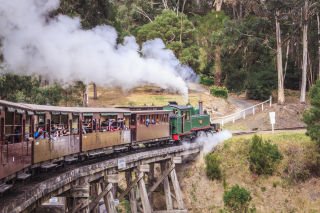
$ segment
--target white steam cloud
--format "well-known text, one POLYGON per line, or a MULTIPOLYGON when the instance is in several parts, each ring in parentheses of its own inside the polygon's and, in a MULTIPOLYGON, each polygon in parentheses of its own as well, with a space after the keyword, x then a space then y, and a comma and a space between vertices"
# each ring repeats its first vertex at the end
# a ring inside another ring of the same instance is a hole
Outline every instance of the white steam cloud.
POLYGON ((196 139, 196 142, 204 144, 203 145, 203 153, 206 154, 212 152, 215 147, 224 141, 231 138, 232 137, 232 133, 230 131, 224 130, 223 131, 216 133, 204 135, 201 136, 196 139))
POLYGON ((8 69, 18 74, 39 74, 51 80, 56 80, 66 83, 76 80, 81 80, 87 83, 92 82, 105 86, 117 86, 127 89, 146 84, 153 84, 163 88, 178 92, 184 95, 188 93, 186 81, 194 81, 197 77, 191 68, 180 64, 180 63, 171 50, 166 49, 162 40, 158 39, 145 42, 140 49, 134 37, 126 37, 121 45, 117 43, 117 33, 113 27, 102 25, 89 30, 82 29, 79 18, 73 18, 63 15, 50 18, 49 13, 59 7, 59 0, 0 0, 0 37, 5 63, 8 69))

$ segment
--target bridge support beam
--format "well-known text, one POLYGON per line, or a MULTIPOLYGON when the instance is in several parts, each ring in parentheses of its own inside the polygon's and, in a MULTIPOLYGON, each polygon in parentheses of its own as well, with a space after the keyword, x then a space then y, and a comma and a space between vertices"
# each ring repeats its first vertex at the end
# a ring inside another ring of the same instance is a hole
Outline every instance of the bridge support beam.
POLYGON ((135 185, 131 186, 132 182, 132 169, 130 169, 126 172, 125 176, 126 176, 127 189, 129 189, 129 199, 131 210, 132 213, 137 213, 138 211, 137 204, 136 191, 136 187, 135 185))
POLYGON ((150 171, 150 169, 149 165, 140 165, 138 168, 138 180, 139 178, 138 185, 139 191, 142 204, 143 210, 144 213, 151 213, 152 211, 151 205, 148 196, 146 186, 144 179, 144 173, 150 171))
POLYGON ((66 204, 67 204, 66 208, 66 212, 70 212, 74 213, 76 212, 85 213, 89 213, 89 206, 88 208, 89 200, 89 191, 90 187, 88 182, 86 178, 81 178, 75 183, 66 197, 66 204))

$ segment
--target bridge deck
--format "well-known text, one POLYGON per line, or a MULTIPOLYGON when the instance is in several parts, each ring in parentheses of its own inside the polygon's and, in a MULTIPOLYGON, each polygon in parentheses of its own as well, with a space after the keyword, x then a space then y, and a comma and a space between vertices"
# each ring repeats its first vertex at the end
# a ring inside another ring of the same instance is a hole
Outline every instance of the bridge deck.
POLYGON ((31 180, 24 184, 20 183, 17 184, 0 199, 0 213, 11 213, 20 212, 28 209, 40 204, 45 201, 54 196, 56 196, 70 189, 72 182, 82 177, 90 176, 91 181, 98 179, 103 176, 103 171, 107 170, 113 170, 118 171, 118 159, 125 160, 126 164, 121 170, 132 168, 138 165, 156 162, 174 157, 175 156, 181 156, 200 152, 201 144, 193 143, 187 146, 183 145, 175 146, 171 146, 163 148, 156 148, 140 151, 136 153, 116 154, 112 156, 92 160, 67 166, 57 171, 48 173, 43 173, 32 178, 31 180))

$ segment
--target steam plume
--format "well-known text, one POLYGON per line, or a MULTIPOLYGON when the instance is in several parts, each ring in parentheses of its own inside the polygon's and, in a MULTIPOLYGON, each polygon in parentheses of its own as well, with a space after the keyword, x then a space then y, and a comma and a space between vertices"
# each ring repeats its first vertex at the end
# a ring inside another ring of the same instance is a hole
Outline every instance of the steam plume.
POLYGON ((59 8, 60 0, 0 0, 0 36, 5 64, 9 70, 17 74, 39 74, 51 80, 57 80, 67 83, 78 79, 85 82, 93 82, 105 86, 119 86, 124 89, 128 89, 145 84, 152 84, 187 95, 188 90, 186 82, 196 80, 196 76, 190 67, 182 65, 170 50, 166 49, 162 40, 158 39, 145 42, 140 49, 134 37, 126 37, 121 45, 117 43, 117 33, 113 27, 105 25, 98 26, 90 30, 82 29, 79 18, 73 18, 63 15, 50 18, 49 13, 59 8))
POLYGON ((203 143, 203 153, 206 154, 212 152, 215 147, 219 144, 226 140, 231 138, 232 137, 232 133, 226 130, 223 130, 223 131, 216 133, 212 134, 204 135, 201 136, 196 139, 196 142, 201 143, 203 143))

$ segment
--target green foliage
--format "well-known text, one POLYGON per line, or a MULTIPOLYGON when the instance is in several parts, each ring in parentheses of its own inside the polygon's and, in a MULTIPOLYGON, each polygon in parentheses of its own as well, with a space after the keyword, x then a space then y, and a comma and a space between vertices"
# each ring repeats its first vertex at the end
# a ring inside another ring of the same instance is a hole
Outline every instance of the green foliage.
POLYGON ((105 0, 85 0, 87 1, 81 0, 82 1, 76 0, 60 0, 60 6, 56 12, 56 14, 61 14, 59 13, 65 14, 69 16, 76 17, 80 17, 82 26, 87 29, 92 28, 98 25, 106 24, 111 25, 116 25, 116 19, 115 21, 116 13, 116 9, 111 1, 105 0))
POLYGON ((249 150, 249 156, 250 170, 255 173, 259 175, 263 174, 270 175, 274 172, 276 165, 281 161, 283 157, 279 150, 277 145, 273 143, 272 145, 270 141, 265 141, 260 137, 256 135, 255 134, 252 138, 249 150))
POLYGON ((209 13, 204 16, 198 16, 195 22, 197 30, 197 38, 199 45, 201 48, 201 54, 199 57, 200 63, 199 72, 204 73, 208 75, 209 73, 212 77, 214 74, 213 68, 214 66, 214 52, 217 46, 220 46, 224 42, 225 36, 224 31, 225 23, 229 21, 229 17, 222 12, 214 12, 209 13))
POLYGON ((0 76, 0 99, 8 100, 15 102, 22 102, 26 103, 41 104, 58 105, 62 102, 67 106, 78 106, 82 105, 82 97, 85 90, 85 85, 81 82, 75 82, 74 84, 64 88, 60 85, 56 83, 46 86, 41 86, 40 81, 34 76, 22 76, 10 74, 4 74, 0 76))
POLYGON ((251 200, 252 200, 251 193, 244 188, 243 188, 238 185, 234 185, 229 191, 225 191, 224 194, 223 198, 225 207, 231 212, 239 213, 243 213, 248 212, 249 205, 251 200))
POLYGON ((212 153, 205 156, 206 169, 206 173, 209 179, 214 180, 214 179, 219 180, 222 178, 222 174, 220 166, 220 162, 216 154, 212 153))
POLYGON ((270 95, 272 90, 276 88, 277 79, 275 67, 275 54, 269 47, 274 45, 274 37, 271 33, 272 26, 270 22, 264 18, 253 16, 248 16, 240 21, 234 20, 226 22, 226 27, 224 28, 223 51, 222 65, 223 69, 223 76, 225 84, 230 91, 239 92, 246 90, 248 98, 263 100, 267 99, 270 95))
POLYGON ((214 80, 211 76, 201 75, 200 76, 200 83, 207 86, 210 86, 214 84, 214 80))
POLYGON ((186 15, 179 13, 177 16, 177 13, 171 10, 164 10, 161 14, 155 17, 154 21, 139 27, 136 34, 137 38, 140 43, 151 39, 160 38, 162 39, 169 49, 173 50, 176 55, 181 61, 182 63, 187 64, 193 68, 193 69, 197 70, 199 66, 199 50, 198 46, 194 44, 195 38, 195 29, 192 23, 186 15))
POLYGON ((228 97, 228 92, 227 88, 223 87, 212 86, 210 89, 210 94, 216 97, 219 97, 227 99, 228 97))
POLYGON ((248 78, 247 83, 246 89, 247 93, 246 94, 248 98, 258 100, 268 100, 272 93, 272 90, 276 88, 275 85, 276 81, 276 76, 275 74, 276 72, 273 67, 270 67, 266 65, 265 67, 260 67, 260 69, 257 73, 252 71, 248 78))
POLYGON ((311 89, 309 93, 310 100, 311 104, 311 108, 304 113, 304 121, 307 125, 307 132, 306 134, 311 137, 312 140, 316 141, 319 146, 320 146, 320 80, 318 80, 314 86, 311 89))

